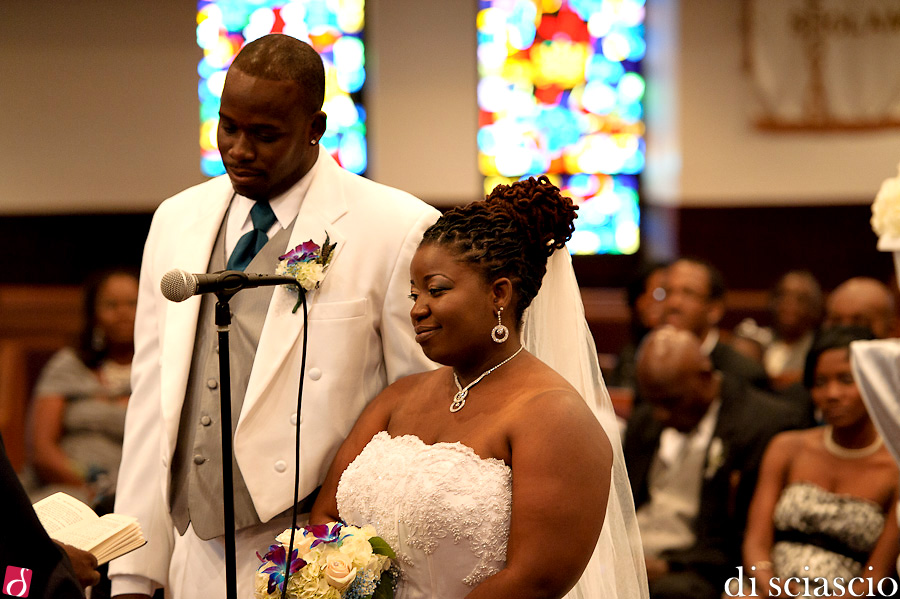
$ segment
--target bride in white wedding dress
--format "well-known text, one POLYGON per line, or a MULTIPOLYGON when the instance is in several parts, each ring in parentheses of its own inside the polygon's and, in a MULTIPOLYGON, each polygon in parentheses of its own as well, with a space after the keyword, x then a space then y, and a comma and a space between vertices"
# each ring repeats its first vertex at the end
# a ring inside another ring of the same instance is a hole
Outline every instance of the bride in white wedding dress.
POLYGON ((427 356, 445 367, 396 381, 369 404, 337 454, 310 516, 311 524, 341 519, 351 524, 371 524, 396 551, 402 574, 397 599, 455 599, 551 597, 574 599, 646 599, 646 575, 615 420, 600 374, 565 244, 572 234, 575 208, 545 177, 497 187, 485 201, 448 211, 426 234, 411 264, 411 316, 417 340, 427 356))

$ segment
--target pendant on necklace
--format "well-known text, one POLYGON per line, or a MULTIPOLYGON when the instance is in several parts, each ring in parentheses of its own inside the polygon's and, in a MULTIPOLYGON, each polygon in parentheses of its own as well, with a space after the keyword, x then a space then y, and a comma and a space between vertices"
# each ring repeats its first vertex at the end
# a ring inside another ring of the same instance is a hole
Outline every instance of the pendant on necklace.
POLYGON ((463 408, 466 402, 466 398, 468 393, 468 389, 462 389, 455 394, 453 401, 450 407, 450 411, 454 414, 463 408))

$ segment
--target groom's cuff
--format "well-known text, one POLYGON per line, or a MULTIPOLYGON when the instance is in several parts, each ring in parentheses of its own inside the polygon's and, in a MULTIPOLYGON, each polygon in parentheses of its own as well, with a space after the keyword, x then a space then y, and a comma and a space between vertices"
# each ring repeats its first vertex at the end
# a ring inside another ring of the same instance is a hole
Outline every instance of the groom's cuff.
POLYGON ((122 574, 111 577, 111 597, 116 597, 117 595, 132 594, 142 594, 152 596, 157 586, 152 580, 138 575, 126 575, 122 574))

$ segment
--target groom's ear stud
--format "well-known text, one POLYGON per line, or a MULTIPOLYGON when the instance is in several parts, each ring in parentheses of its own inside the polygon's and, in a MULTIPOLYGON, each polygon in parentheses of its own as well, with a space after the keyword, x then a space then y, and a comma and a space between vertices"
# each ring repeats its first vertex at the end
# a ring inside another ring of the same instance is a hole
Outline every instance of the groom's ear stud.
POLYGON ((311 140, 310 141, 310 145, 313 146, 317 145, 318 143, 318 139, 313 139, 311 140))

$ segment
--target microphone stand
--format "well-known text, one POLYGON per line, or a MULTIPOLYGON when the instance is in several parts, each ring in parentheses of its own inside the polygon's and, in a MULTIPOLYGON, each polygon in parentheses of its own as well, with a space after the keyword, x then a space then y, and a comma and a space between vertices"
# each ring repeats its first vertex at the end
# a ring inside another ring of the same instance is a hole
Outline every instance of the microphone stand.
MULTIPOLYGON (((305 367, 307 334, 306 326, 307 304, 304 290, 294 278, 257 275, 247 275, 242 272, 228 271, 217 273, 213 280, 209 280, 209 275, 191 275, 177 269, 167 273, 161 282, 161 292, 170 301, 179 302, 199 293, 214 292, 218 300, 215 306, 215 321, 218 337, 222 463, 223 506, 226 588, 226 599, 237 599, 236 570, 236 552, 234 504, 233 444, 229 334, 232 316, 228 300, 243 288, 251 288, 264 285, 289 284, 295 285, 300 296, 297 308, 301 302, 304 308, 303 351, 298 395, 297 416, 299 420, 302 397, 302 385, 305 367), (194 281, 192 285, 186 286, 190 278, 194 281)), ((296 427, 296 453, 298 462, 295 467, 294 503, 291 520, 296 524, 298 486, 299 482, 299 444, 300 428, 298 420, 296 427)), ((286 572, 282 595, 286 592, 289 572, 286 572)), ((292 524, 290 548, 293 548, 294 528, 292 524)), ((286 565, 288 569, 292 561, 289 556, 286 565)))
MULTIPOLYGON (((233 287, 216 291, 215 324, 217 328, 219 353, 221 434, 222 456, 223 507, 225 553, 226 599, 237 599, 236 574, 236 551, 233 484, 233 445, 229 334, 231 323, 231 315, 229 299, 239 291, 242 287, 233 287)), ((300 391, 297 414, 299 419, 302 392, 302 381, 306 358, 306 326, 304 326, 304 344, 301 371, 300 391)), ((297 465, 295 474, 293 522, 296 522, 297 492, 299 465, 297 465)), ((305 321, 307 308, 304 289, 297 285, 303 304, 305 321)), ((296 426, 297 444, 297 451, 299 454, 299 420, 296 426)), ((290 548, 293 547, 294 524, 292 527, 290 548)), ((283 594, 286 589, 288 577, 286 573, 283 594)), ((287 561, 288 568, 291 562, 290 556, 287 561)))
POLYGON ((236 552, 233 483, 233 468, 232 415, 229 349, 229 333, 231 322, 231 313, 228 301, 238 290, 228 290, 216 292, 218 300, 215 307, 215 323, 217 328, 219 353, 221 434, 222 456, 223 504, 225 555, 226 599, 237 599, 236 576, 236 552))

